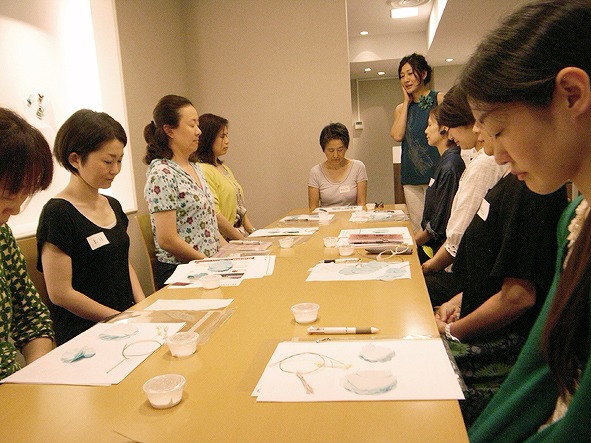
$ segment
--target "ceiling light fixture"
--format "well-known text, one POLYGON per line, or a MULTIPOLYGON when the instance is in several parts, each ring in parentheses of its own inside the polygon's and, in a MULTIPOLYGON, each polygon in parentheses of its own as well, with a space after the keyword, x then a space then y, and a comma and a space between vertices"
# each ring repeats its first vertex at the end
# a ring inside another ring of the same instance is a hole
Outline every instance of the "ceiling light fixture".
POLYGON ((366 72, 370 72, 372 69, 368 67, 369 68, 365 68, 364 71, 366 72))
POLYGON ((404 8, 392 9, 391 12, 391 18, 396 19, 414 17, 418 16, 418 7, 410 7, 408 8, 404 8))
POLYGON ((393 8, 400 8, 417 7, 425 4, 429 2, 431 0, 387 0, 386 3, 389 6, 393 8))
POLYGON ((380 71, 379 70, 378 75, 383 76, 381 75, 385 75, 385 72, 384 71, 380 71))
POLYGON ((452 62, 455 60, 452 58, 448 58, 444 61, 448 62, 452 62))
POLYGON ((360 35, 364 36, 369 34, 369 32, 367 31, 362 31, 361 30, 360 35))

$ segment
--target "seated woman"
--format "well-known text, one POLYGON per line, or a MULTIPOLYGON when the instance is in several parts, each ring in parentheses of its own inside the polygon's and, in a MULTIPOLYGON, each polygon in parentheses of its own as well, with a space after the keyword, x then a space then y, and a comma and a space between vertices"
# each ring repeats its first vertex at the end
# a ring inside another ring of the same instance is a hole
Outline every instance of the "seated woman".
POLYGON ((477 443, 547 442, 552 443, 590 441, 591 411, 591 220, 588 203, 591 197, 591 54, 590 38, 591 3, 587 0, 529 2, 510 16, 481 43, 465 66, 460 77, 460 85, 467 94, 477 120, 487 132, 495 135, 495 158, 511 165, 511 170, 534 191, 547 194, 570 180, 581 193, 564 212, 558 226, 558 251, 552 287, 515 367, 487 408, 469 431, 470 442, 477 443))
MULTIPOLYGON (((438 249, 434 256, 422 264, 423 274, 443 273, 446 268, 453 263, 463 234, 476 213, 486 193, 500 180, 507 170, 507 165, 497 165, 493 156, 487 155, 483 149, 484 140, 479 131, 474 131, 474 117, 464 96, 456 87, 452 87, 446 94, 438 115, 439 124, 448 127, 448 135, 462 150, 470 150, 474 148, 476 152, 462 175, 452 206, 446 229, 446 240, 442 247, 438 249)), ((438 306, 461 291, 461 287, 450 284, 455 280, 453 276, 445 280, 446 274, 434 279, 429 279, 428 289, 433 305, 438 306), (446 281, 444 285, 436 285, 441 281, 446 281)))
POLYGON ((320 206, 324 207, 337 206, 358 205, 362 206, 366 204, 367 196, 367 183, 368 179, 365 166, 361 161, 345 158, 350 139, 348 129, 342 123, 332 123, 323 128, 320 135, 320 145, 327 159, 326 161, 313 167, 310 171, 308 182, 308 194, 310 213, 320 206))
POLYGON ((37 267, 44 275, 50 300, 55 306, 55 321, 56 341, 59 346, 107 317, 125 310, 145 298, 144 294, 136 274, 129 260, 130 239, 127 234, 128 220, 119 202, 113 198, 100 193, 98 189, 109 189, 120 169, 127 138, 123 127, 107 114, 84 109, 74 113, 58 130, 54 146, 54 155, 58 163, 71 173, 68 185, 45 205, 41 213, 37 233, 37 244, 39 255, 37 267))
POLYGON ((153 112, 153 120, 144 128, 144 136, 147 146, 144 162, 149 165, 144 193, 149 208, 155 241, 157 261, 156 268, 156 278, 160 286, 170 277, 179 264, 212 256, 218 251, 221 243, 227 243, 220 236, 217 223, 214 199, 200 167, 193 160, 201 132, 198 125, 198 113, 188 98, 168 94, 160 99, 153 112))
POLYGON ((17 349, 24 355, 26 365, 52 350, 54 334, 48 308, 42 301, 28 274, 24 257, 7 223, 10 216, 18 214, 23 203, 35 193, 48 187, 52 181, 53 167, 50 148, 43 135, 15 113, 5 108, 0 108, 0 380, 22 368, 17 359, 17 349))
POLYGON ((199 127, 201 131, 197 151, 197 157, 210 189, 213 194, 215 201, 217 223, 221 234, 228 240, 239 240, 256 230, 248 217, 245 205, 242 188, 229 167, 219 158, 227 153, 229 145, 228 132, 228 119, 212 114, 202 114, 199 118, 199 127))
MULTIPOLYGON (((487 193, 471 223, 465 231, 454 262, 451 276, 460 279, 462 291, 437 309, 435 317, 439 332, 445 335, 467 387, 464 400, 460 404, 467 428, 476 419, 507 376, 517 357, 541 308, 551 283, 556 249, 555 231, 560 214, 567 204, 565 187, 547 195, 536 194, 514 175, 508 173, 487 193)), ((491 137, 483 133, 485 152, 492 153, 491 137)), ((436 278, 442 274, 426 275, 426 281, 436 278)))
POLYGON ((418 253, 421 263, 429 260, 445 241, 445 232, 450 214, 453 200, 458 188, 460 178, 465 169, 465 163, 460 154, 460 148, 453 143, 448 137, 448 128, 439 124, 438 120, 440 105, 430 110, 427 127, 425 132, 429 145, 437 147, 440 156, 433 175, 425 192, 425 205, 420 230, 415 233, 415 241, 418 247, 418 253))

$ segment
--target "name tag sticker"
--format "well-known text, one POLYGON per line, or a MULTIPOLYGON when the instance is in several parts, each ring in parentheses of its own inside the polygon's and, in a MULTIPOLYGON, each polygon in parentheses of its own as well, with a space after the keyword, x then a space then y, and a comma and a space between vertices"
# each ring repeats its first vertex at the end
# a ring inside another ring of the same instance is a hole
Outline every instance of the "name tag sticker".
POLYGON ((477 213, 484 221, 486 221, 488 217, 490 208, 490 203, 484 199, 483 200, 477 213))
POLYGON ((104 233, 105 232, 100 232, 87 237, 87 240, 92 250, 94 250, 101 247, 106 245, 110 243, 109 242, 104 233))
POLYGON ((350 191, 350 186, 348 185, 344 185, 339 187, 339 192, 342 193, 346 193, 350 191))
POLYGON ((429 183, 428 187, 431 187, 435 182, 434 178, 431 178, 429 183))

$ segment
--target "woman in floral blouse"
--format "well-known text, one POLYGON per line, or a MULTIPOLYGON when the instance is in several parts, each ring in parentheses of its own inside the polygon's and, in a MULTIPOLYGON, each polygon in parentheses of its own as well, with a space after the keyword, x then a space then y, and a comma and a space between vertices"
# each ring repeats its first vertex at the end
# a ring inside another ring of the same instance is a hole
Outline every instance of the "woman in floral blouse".
POLYGON ((50 148, 41 133, 12 111, 0 107, 0 379, 4 378, 21 368, 16 359, 17 349, 21 351, 27 364, 44 355, 52 349, 54 335, 48 309, 43 303, 28 274, 24 257, 10 229, 6 224, 10 216, 18 214, 24 201, 36 192, 47 188, 52 181, 53 167, 50 148))
POLYGON ((212 256, 218 251, 221 242, 225 242, 220 236, 217 224, 214 200, 199 166, 194 162, 195 153, 201 132, 198 126, 198 114, 191 102, 186 98, 174 95, 167 95, 160 99, 153 112, 153 120, 144 128, 144 137, 147 143, 147 149, 144 161, 149 165, 144 194, 149 207, 156 248, 157 265, 156 271, 158 283, 162 286, 179 264, 212 256))

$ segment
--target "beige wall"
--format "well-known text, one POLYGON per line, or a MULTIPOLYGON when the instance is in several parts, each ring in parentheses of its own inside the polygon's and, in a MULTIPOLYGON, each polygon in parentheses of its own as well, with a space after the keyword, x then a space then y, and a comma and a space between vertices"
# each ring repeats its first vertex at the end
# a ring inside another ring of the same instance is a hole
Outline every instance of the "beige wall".
MULTIPOLYGON (((182 0, 168 0, 164 2, 153 0, 116 0, 116 8, 128 119, 130 143, 132 147, 133 166, 138 209, 138 213, 147 213, 147 205, 142 195, 147 167, 142 161, 145 151, 145 142, 143 138, 143 128, 152 119, 151 113, 160 96, 172 93, 188 96, 188 74, 186 62, 186 31, 181 6, 182 0)), ((148 271, 149 263, 145 256, 139 231, 134 219, 134 214, 130 214, 130 227, 131 247, 130 254, 133 264, 147 295, 153 291, 148 271)))
POLYGON ((390 203, 394 202, 392 147, 395 143, 389 134, 393 121, 393 112, 396 105, 402 101, 402 95, 398 79, 391 78, 387 79, 356 81, 351 82, 353 118, 357 120, 357 95, 359 99, 359 116, 363 124, 363 130, 353 130, 353 143, 358 153, 357 158, 365 163, 368 173, 368 201, 390 203))
POLYGON ((307 180, 309 169, 315 164, 325 159, 318 143, 319 134, 323 126, 333 121, 341 121, 351 128, 350 99, 345 0, 252 0, 234 1, 200 0, 189 3, 187 10, 187 30, 191 49, 188 55, 191 93, 199 113, 212 112, 229 119, 230 150, 225 159, 237 176, 245 191, 247 207, 255 226, 262 227, 294 207, 307 207, 307 180))
MULTIPOLYGON (((318 143, 319 130, 331 121, 343 121, 352 132, 345 0, 250 0, 236 1, 200 0, 116 0, 125 90, 131 139, 134 147, 133 162, 138 199, 138 212, 148 212, 143 196, 146 166, 142 164, 143 150, 143 128, 150 120, 153 107, 162 95, 173 93, 187 96, 194 102, 199 113, 211 112, 222 115, 230 120, 230 151, 226 158, 245 190, 247 207, 256 226, 266 225, 290 209, 307 206, 307 178, 309 169, 324 158, 318 143)), ((137 228, 133 224, 131 256, 145 288, 149 288, 147 268, 137 228)))

